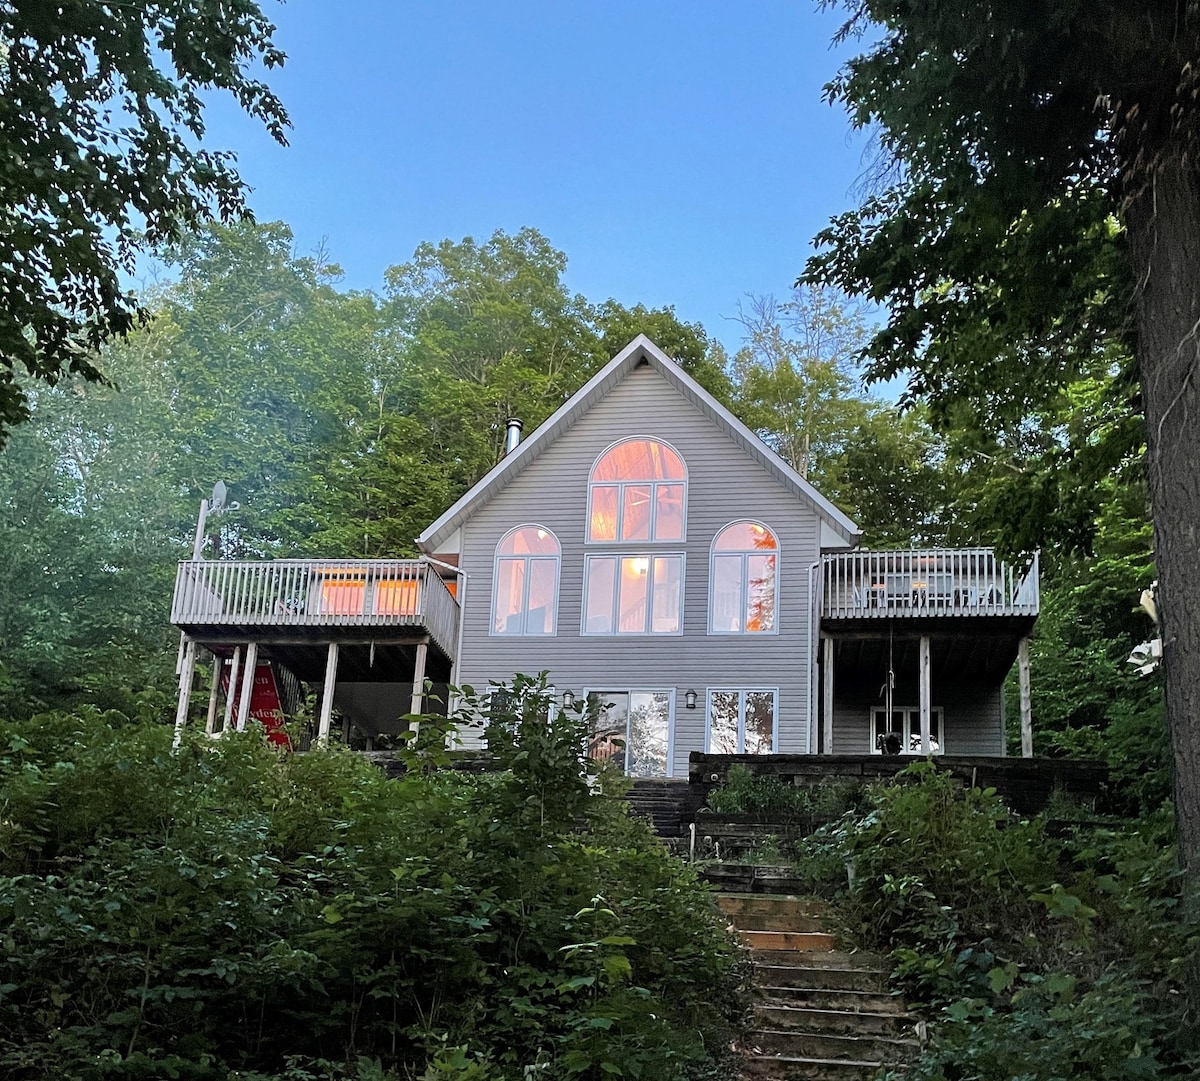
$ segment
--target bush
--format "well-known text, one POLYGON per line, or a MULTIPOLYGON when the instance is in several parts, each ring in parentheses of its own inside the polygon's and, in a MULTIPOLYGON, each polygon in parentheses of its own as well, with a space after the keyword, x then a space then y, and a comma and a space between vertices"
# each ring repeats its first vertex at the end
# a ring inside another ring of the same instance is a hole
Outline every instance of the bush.
POLYGON ((501 1081, 531 1078, 686 1077, 716 1069, 738 1021, 734 949, 704 887, 618 802, 592 790, 598 779, 579 753, 587 719, 578 713, 546 719, 544 681, 521 681, 509 712, 493 717, 490 738, 498 769, 482 776, 417 770, 394 782, 353 754, 335 748, 301 755, 279 753, 254 734, 191 738, 173 755, 169 727, 132 725, 114 714, 52 715, 0 726, 0 1073, 5 1078, 161 1078, 326 1081, 393 1077, 501 1081))

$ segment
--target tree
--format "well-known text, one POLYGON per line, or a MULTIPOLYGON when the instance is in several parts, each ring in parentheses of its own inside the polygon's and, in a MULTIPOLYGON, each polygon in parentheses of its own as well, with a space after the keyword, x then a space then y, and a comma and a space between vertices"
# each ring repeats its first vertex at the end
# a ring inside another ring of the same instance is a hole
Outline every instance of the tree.
POLYGON ((18 371, 53 384, 70 373, 101 380, 97 351, 104 342, 126 335, 142 313, 136 297, 120 283, 141 249, 172 242, 214 215, 226 221, 245 213, 245 189, 229 153, 204 150, 195 145, 204 136, 203 92, 225 89, 282 144, 288 120, 282 105, 264 84, 248 74, 253 63, 276 68, 285 58, 272 42, 274 28, 252 0, 167 0, 151 5, 102 3, 98 0, 19 0, 0 6, 0 388, 0 447, 11 426, 29 417, 29 401, 18 371))
POLYGON ((1035 9, 1017 0, 913 5, 899 0, 847 0, 852 14, 845 33, 870 28, 877 41, 828 87, 829 97, 846 104, 856 125, 877 127, 883 164, 874 193, 859 210, 838 218, 819 239, 826 249, 805 268, 807 280, 832 283, 890 306, 890 319, 868 348, 878 375, 916 365, 913 389, 943 420, 956 403, 977 401, 987 419, 1011 424, 1038 408, 1063 385, 1085 374, 1109 342, 1135 350, 1148 438, 1147 460, 1160 582, 1166 700, 1173 747, 1180 860, 1193 879, 1200 875, 1200 746, 1191 728, 1200 706, 1200 534, 1194 525, 1200 515, 1200 379, 1195 378, 1200 356, 1200 161, 1200 4, 1193 0, 1078 4, 1061 0, 1035 9))

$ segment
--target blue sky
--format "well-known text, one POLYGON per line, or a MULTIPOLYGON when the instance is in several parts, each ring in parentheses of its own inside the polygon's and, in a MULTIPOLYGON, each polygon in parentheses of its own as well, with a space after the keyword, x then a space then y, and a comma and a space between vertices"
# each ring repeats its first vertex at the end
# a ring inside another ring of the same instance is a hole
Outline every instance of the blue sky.
POLYGON ((813 237, 830 216, 856 205, 855 186, 866 166, 863 138, 851 136, 844 112, 821 101, 821 90, 851 51, 829 47, 842 12, 820 12, 807 0, 745 4, 674 0, 480 3, 456 0, 422 4, 381 0, 263 0, 289 62, 269 77, 294 121, 290 148, 279 148, 230 102, 212 102, 207 145, 235 150, 258 218, 286 220, 305 252, 324 241, 351 288, 380 288, 385 268, 408 260, 417 243, 536 227, 569 257, 567 285, 592 300, 667 305, 732 347, 741 332, 733 318, 745 293, 785 293, 802 267, 813 237))

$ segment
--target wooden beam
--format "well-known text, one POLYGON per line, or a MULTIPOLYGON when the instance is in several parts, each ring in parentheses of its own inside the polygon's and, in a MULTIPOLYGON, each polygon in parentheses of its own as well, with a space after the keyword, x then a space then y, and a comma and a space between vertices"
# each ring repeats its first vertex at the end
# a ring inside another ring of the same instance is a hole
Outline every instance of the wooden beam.
POLYGON ((823 703, 822 708, 822 743, 821 750, 827 755, 833 753, 834 674, 834 640, 828 636, 823 639, 824 651, 822 670, 823 703))
POLYGON ((931 671, 930 638, 927 634, 920 637, 919 660, 919 704, 921 743, 921 754, 928 756, 931 752, 931 671))
POLYGON ((1033 758, 1033 745, 1029 645, 1029 638, 1021 638, 1018 647, 1018 662, 1020 697, 1020 721, 1022 758, 1033 758))
POLYGON ((232 709, 237 687, 241 661, 241 646, 234 646, 226 694, 226 698, 223 719, 223 731, 229 731, 233 721, 232 709))
POLYGON ((337 642, 330 642, 328 645, 326 665, 318 727, 317 739, 318 743, 327 743, 329 736, 332 716, 333 702, 336 686, 339 647, 337 642))
POLYGON ((252 640, 246 647, 246 654, 241 683, 241 690, 238 705, 238 714, 236 726, 239 731, 244 731, 247 727, 256 673, 258 643, 252 640))
POLYGON ((172 746, 177 749, 181 744, 183 729, 187 721, 196 660, 196 644, 188 639, 184 645, 179 677, 179 694, 172 746))
POLYGON ((423 712, 425 674, 426 670, 428 642, 419 642, 416 648, 410 712, 417 714, 423 712))
POLYGON ((220 684, 220 676, 223 665, 223 659, 214 654, 209 701, 206 722, 206 734, 210 735, 214 734, 220 684))

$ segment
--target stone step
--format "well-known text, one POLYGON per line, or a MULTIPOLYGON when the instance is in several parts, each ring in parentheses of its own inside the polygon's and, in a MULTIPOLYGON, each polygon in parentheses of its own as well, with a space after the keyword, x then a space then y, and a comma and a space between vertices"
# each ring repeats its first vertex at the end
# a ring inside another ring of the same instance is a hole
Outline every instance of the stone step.
POLYGON ((837 941, 835 936, 825 932, 811 931, 759 930, 748 929, 743 930, 739 927, 738 936, 742 943, 753 951, 782 952, 805 952, 810 951, 831 952, 836 949, 837 941))
POLYGON ((755 993, 760 1003, 767 1005, 781 1005, 824 1010, 836 1010, 848 1013, 905 1014, 905 1007, 901 998, 878 991, 872 991, 794 986, 773 986, 756 981, 755 993))
POLYGON ((816 954, 799 954, 793 951, 760 951, 752 955, 755 963, 754 982, 758 985, 775 988, 801 988, 810 990, 847 991, 880 993, 886 991, 887 975, 875 968, 827 963, 838 951, 816 954))
POLYGON ((911 1034, 913 1020, 902 1012, 878 1012, 837 1010, 768 1003, 755 1006, 754 1023, 757 1028, 775 1031, 802 1032, 832 1035, 864 1035, 901 1037, 911 1034))
POLYGON ((862 1034, 850 1035, 838 1035, 821 1032, 789 1031, 770 1029, 754 1029, 750 1037, 751 1042, 766 1054, 831 1060, 885 1063, 902 1063, 915 1056, 918 1049, 917 1040, 891 1036, 862 1034))

